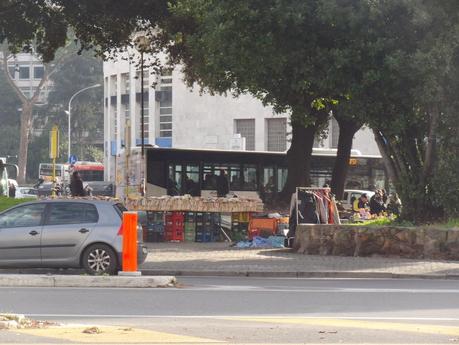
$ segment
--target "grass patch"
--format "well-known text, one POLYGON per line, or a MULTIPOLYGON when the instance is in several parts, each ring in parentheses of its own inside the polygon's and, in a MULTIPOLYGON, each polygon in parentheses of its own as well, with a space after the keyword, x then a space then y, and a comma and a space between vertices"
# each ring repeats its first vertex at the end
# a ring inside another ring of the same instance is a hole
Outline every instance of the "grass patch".
POLYGON ((347 223, 347 225, 359 226, 380 227, 384 226, 407 227, 415 227, 434 228, 451 229, 455 228, 459 228, 459 218, 454 218, 442 223, 423 224, 417 225, 409 221, 397 219, 381 218, 376 218, 378 219, 373 219, 355 223, 347 223))
POLYGON ((36 199, 29 198, 25 198, 19 199, 4 197, 0 197, 0 212, 5 210, 13 206, 26 202, 35 200, 36 199))

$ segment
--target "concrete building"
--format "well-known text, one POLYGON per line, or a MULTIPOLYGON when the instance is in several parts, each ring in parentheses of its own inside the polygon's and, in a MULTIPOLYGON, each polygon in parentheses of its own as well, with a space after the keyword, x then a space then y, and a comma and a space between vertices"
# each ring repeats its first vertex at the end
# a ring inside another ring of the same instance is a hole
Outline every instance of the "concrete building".
MULTIPOLYGON (((290 128, 287 114, 275 114, 272 108, 263 106, 261 102, 249 95, 243 95, 239 97, 212 95, 200 92, 199 88, 189 89, 182 80, 182 75, 179 68, 159 76, 154 74, 151 68, 144 68, 144 100, 145 122, 144 126, 145 144, 179 148, 240 149, 262 151, 284 151, 288 149, 290 128)), ((109 61, 104 63, 105 168, 107 179, 114 179, 117 156, 126 144, 126 124, 130 123, 131 147, 141 144, 141 88, 139 64, 126 54, 113 61, 109 61)), ((380 155, 371 131, 363 129, 356 134, 353 148, 359 150, 363 154, 380 155)), ((337 148, 339 132, 337 122, 331 119, 328 139, 316 142, 316 147, 337 148)))
MULTIPOLYGON (((38 87, 44 75, 44 66, 41 60, 34 55, 29 53, 20 53, 12 56, 8 60, 8 71, 13 80, 25 97, 30 99, 34 94, 38 87)), ((46 103, 50 91, 52 87, 52 82, 47 81, 41 90, 37 104, 42 104, 46 103)))

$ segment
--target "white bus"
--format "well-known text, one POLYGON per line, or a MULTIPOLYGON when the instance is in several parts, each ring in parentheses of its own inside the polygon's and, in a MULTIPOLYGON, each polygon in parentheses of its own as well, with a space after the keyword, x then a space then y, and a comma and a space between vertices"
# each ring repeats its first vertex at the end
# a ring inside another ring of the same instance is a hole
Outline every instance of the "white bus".
MULTIPOLYGON (((69 183, 69 164, 55 164, 55 174, 57 183, 63 183, 61 182, 69 183)), ((52 182, 53 172, 53 168, 52 170, 53 164, 51 163, 39 163, 39 179, 48 182, 52 182)))

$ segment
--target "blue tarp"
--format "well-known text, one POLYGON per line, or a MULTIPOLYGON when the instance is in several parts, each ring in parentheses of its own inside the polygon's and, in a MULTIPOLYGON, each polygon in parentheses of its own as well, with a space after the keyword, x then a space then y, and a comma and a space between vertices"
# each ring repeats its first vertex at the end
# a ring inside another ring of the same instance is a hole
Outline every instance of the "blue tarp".
POLYGON ((238 248, 283 248, 284 246, 284 239, 286 239, 282 236, 271 236, 267 238, 264 238, 259 236, 255 236, 252 241, 241 241, 236 244, 237 249, 238 248))

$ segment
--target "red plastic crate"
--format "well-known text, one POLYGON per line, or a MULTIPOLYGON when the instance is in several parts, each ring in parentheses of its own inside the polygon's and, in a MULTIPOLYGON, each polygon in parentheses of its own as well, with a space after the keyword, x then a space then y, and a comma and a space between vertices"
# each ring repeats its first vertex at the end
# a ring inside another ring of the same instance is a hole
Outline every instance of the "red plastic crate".
POLYGON ((165 234, 165 240, 168 241, 184 241, 184 232, 182 231, 166 231, 165 234))

